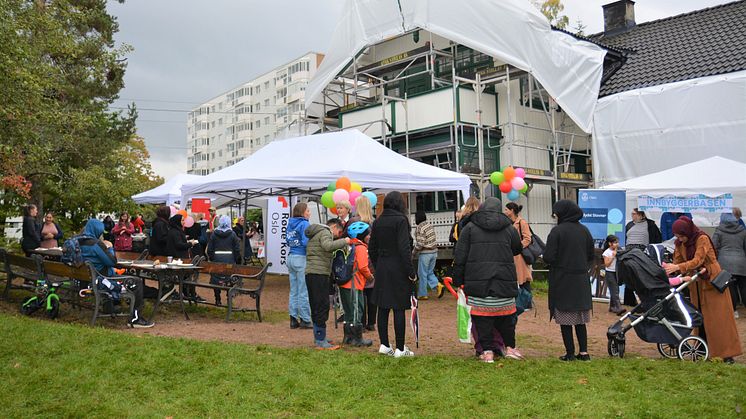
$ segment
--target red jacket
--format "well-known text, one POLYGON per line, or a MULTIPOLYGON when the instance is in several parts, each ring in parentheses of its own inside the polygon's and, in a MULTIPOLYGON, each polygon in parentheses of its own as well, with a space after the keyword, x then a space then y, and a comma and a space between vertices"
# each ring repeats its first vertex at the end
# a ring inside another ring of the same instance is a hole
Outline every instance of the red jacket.
MULTIPOLYGON (((357 239, 351 239, 351 244, 355 245, 354 272, 354 276, 355 288, 361 292, 364 288, 366 281, 372 279, 372 273, 369 267, 368 247, 365 243, 357 239)), ((352 281, 340 286, 340 288, 350 289, 352 281)))
POLYGON ((132 223, 127 223, 125 226, 118 222, 112 230, 112 234, 115 236, 114 249, 117 251, 128 251, 132 250, 132 234, 134 234, 134 227, 132 223))

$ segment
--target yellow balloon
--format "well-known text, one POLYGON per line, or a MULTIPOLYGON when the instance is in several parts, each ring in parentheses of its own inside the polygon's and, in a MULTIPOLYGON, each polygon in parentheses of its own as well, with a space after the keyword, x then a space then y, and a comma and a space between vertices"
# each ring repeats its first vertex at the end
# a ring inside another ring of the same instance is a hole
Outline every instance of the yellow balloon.
POLYGON ((351 191, 357 191, 362 193, 362 187, 359 183, 355 182, 352 182, 351 185, 351 191))

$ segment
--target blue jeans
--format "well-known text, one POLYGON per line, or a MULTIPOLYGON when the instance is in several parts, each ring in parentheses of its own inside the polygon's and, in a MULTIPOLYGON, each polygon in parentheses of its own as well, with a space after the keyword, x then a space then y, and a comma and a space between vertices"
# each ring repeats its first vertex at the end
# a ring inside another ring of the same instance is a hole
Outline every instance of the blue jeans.
POLYGON ((288 266, 290 287, 289 302, 289 315, 302 321, 311 322, 311 313, 308 294, 305 277, 306 261, 306 255, 301 255, 291 254, 288 258, 288 266))
POLYGON ((419 280, 418 291, 418 297, 427 296, 427 288, 435 289, 438 283, 438 280, 434 272, 437 256, 437 252, 431 253, 420 253, 418 259, 418 276, 419 280))

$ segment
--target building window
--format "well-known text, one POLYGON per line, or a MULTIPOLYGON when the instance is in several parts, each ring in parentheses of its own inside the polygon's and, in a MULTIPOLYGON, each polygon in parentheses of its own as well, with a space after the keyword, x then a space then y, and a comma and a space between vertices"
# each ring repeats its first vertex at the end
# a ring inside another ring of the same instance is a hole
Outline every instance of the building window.
POLYGON ((261 125, 261 121, 256 121, 255 127, 256 129, 260 129, 261 125))
POLYGON ((264 121, 265 125, 269 125, 270 123, 270 119, 269 117, 265 117, 264 121))
POLYGON ((265 99, 264 104, 265 108, 266 107, 270 105, 270 101, 269 99, 265 99))
POLYGON ((267 81, 264 84, 264 88, 267 89, 269 89, 270 85, 270 83, 271 82, 267 81))
POLYGON ((261 91, 261 86, 256 86, 255 90, 255 94, 259 95, 261 91))

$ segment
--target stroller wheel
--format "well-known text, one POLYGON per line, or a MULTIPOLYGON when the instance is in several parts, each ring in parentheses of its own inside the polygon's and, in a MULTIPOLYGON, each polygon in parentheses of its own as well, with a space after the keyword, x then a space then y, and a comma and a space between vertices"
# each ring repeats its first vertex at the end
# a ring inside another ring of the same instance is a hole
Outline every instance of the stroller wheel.
POLYGON ((683 339, 678 346, 678 357, 682 360, 690 360, 695 362, 708 360, 709 350, 707 343, 701 338, 697 336, 690 336, 683 339))
POLYGON ((659 353, 665 358, 674 359, 678 358, 678 349, 677 345, 665 344, 657 344, 657 348, 659 353))
POLYGON ((607 349, 610 356, 623 358, 624 354, 625 346, 625 342, 614 338, 608 338, 607 349))

